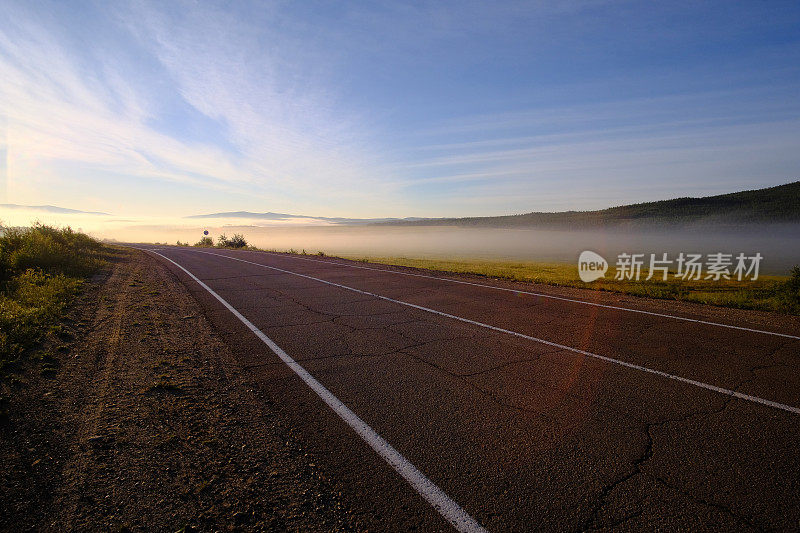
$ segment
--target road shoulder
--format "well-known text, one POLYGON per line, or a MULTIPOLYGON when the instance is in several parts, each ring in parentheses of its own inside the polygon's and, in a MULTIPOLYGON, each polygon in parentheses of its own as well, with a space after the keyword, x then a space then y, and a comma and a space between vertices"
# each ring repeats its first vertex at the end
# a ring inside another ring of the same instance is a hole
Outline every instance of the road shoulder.
POLYGON ((187 526, 203 530, 237 529, 342 530, 360 529, 292 429, 282 423, 269 399, 257 391, 224 342, 207 321, 194 298, 166 267, 140 251, 127 251, 103 273, 95 277, 64 321, 64 329, 41 347, 51 360, 51 370, 43 373, 36 361, 22 366, 1 383, 8 400, 6 419, 0 424, 0 442, 5 452, 0 474, 0 528, 7 530, 177 530, 187 526))

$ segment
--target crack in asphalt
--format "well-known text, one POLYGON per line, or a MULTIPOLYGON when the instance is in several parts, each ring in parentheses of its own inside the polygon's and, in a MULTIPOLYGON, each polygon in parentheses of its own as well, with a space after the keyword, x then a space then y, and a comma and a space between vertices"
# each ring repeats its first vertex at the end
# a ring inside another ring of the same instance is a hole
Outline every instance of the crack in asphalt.
MULTIPOLYGON (((655 422, 646 422, 643 427, 643 431, 646 437, 645 449, 632 463, 632 470, 618 479, 613 481, 602 488, 597 498, 597 503, 589 517, 584 523, 583 530, 593 530, 607 526, 598 523, 599 514, 605 506, 608 495, 615 489, 641 474, 657 481, 668 488, 699 504, 717 509, 753 529, 759 530, 763 529, 725 505, 696 496, 689 490, 670 483, 662 477, 642 471, 642 467, 653 457, 655 444, 652 432, 653 428, 659 428, 671 424, 683 424, 696 417, 708 417, 724 412, 734 399, 733 395, 724 398, 720 406, 715 409, 690 411, 682 416, 655 422)), ((738 391, 741 387, 754 379, 754 375, 743 380, 730 390, 738 391)), ((642 513, 633 513, 624 520, 614 523, 615 527, 635 517, 642 513)), ((772 353, 779 351, 780 347, 772 353)))
MULTIPOLYGON (((535 415, 544 419, 550 423, 563 428, 563 423, 549 415, 543 412, 523 407, 506 402, 491 392, 480 387, 471 381, 465 376, 448 370, 429 360, 423 358, 406 350, 414 347, 409 347, 397 351, 417 361, 433 368, 461 382, 471 388, 482 396, 488 399, 494 403, 504 408, 535 415)), ((544 355, 552 352, 543 352, 539 356, 544 355)), ((421 347, 429 343, 421 343, 421 347)), ((530 360, 535 360, 535 357, 530 360)))

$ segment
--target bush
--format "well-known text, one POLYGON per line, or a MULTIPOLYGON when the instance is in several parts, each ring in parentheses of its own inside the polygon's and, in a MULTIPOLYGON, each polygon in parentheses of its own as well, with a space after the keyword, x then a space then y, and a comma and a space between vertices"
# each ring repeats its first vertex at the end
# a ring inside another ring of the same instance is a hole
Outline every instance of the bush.
POLYGON ((800 266, 795 266, 790 271, 791 277, 786 281, 780 284, 776 290, 776 296, 782 309, 787 312, 796 313, 800 312, 800 266))
POLYGON ((232 238, 228 240, 228 246, 234 248, 243 248, 247 246, 247 243, 243 235, 239 234, 234 234, 232 238))
POLYGON ((800 299, 800 266, 794 266, 790 272, 791 277, 786 283, 786 288, 793 292, 794 296, 800 299))
POLYGON ((14 359, 26 347, 41 337, 49 325, 56 321, 81 285, 81 278, 88 276, 101 266, 101 243, 84 234, 75 232, 70 228, 57 228, 36 223, 30 228, 10 228, 0 227, 0 367, 5 362, 14 359))
POLYGON ((234 248, 238 249, 247 247, 247 243, 243 235, 239 234, 234 234, 232 238, 227 238, 225 234, 219 235, 217 246, 223 248, 234 248))
POLYGON ((100 255, 101 243, 84 234, 75 232, 70 228, 57 228, 36 223, 31 228, 1 228, 0 245, 0 282, 6 282, 13 276, 31 268, 40 269, 50 274, 62 274, 81 277, 85 276, 97 269, 101 263, 100 255))
POLYGON ((193 245, 196 247, 213 247, 214 243, 212 238, 208 236, 204 236, 198 242, 193 245))

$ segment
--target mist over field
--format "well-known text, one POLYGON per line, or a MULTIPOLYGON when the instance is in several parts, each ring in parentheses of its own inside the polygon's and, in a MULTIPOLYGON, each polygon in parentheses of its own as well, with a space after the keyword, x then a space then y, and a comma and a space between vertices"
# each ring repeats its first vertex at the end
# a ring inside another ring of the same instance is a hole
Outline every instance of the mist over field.
POLYGON ((667 228, 649 227, 601 229, 480 228, 444 226, 320 225, 318 221, 307 222, 293 221, 263 225, 246 224, 239 220, 214 220, 213 225, 201 226, 193 219, 121 219, 110 216, 58 215, 23 212, 3 212, 0 216, 5 225, 27 225, 35 220, 82 229, 95 237, 125 242, 156 242, 174 244, 178 241, 192 244, 198 241, 206 229, 215 240, 220 234, 242 233, 250 244, 264 249, 305 251, 310 254, 322 251, 330 255, 385 257, 394 256, 439 259, 482 259, 574 263, 582 250, 597 251, 613 264, 618 253, 668 253, 671 257, 679 252, 704 254, 718 252, 752 255, 759 251, 763 257, 760 271, 765 274, 786 274, 792 266, 800 264, 800 224, 753 225, 742 227, 720 227, 699 225, 667 228))
MULTIPOLYGON (((786 274, 791 267, 800 263, 800 225, 777 225, 746 229, 715 229, 699 227, 663 231, 656 228, 632 230, 572 230, 439 227, 312 226, 280 227, 233 226, 208 229, 212 235, 242 233, 252 245, 268 249, 305 251, 309 253, 323 251, 327 254, 352 256, 479 259, 513 260, 574 263, 581 251, 589 249, 598 252, 613 264, 618 253, 669 253, 671 257, 681 252, 702 254, 718 252, 752 255, 759 251, 763 257, 761 272, 767 274, 786 274)), ((181 235, 183 241, 195 242, 201 232, 199 227, 196 231, 152 228, 160 237, 156 241, 172 243, 181 235)))

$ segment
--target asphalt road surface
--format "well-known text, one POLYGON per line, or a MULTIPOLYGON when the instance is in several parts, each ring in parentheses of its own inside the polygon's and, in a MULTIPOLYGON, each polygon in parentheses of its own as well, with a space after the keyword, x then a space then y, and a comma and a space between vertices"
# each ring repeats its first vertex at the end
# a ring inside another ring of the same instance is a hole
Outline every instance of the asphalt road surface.
POLYGON ((800 323, 796 318, 671 302, 657 302, 610 294, 444 275, 312 256, 139 245, 170 268, 200 302, 211 321, 291 423, 299 429, 315 455, 358 511, 380 530, 545 530, 576 531, 594 529, 799 530, 800 518, 800 323))

